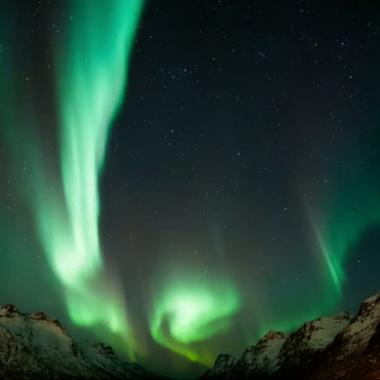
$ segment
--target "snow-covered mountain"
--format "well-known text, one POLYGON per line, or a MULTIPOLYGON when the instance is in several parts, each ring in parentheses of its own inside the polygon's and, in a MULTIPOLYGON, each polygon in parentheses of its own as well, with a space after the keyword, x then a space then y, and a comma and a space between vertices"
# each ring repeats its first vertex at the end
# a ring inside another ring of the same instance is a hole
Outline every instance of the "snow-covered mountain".
POLYGON ((226 354, 219 355, 213 368, 207 371, 201 378, 206 379, 244 379, 268 379, 339 380, 380 379, 380 292, 364 301, 355 317, 345 313, 332 317, 324 317, 305 323, 296 331, 288 335, 281 332, 269 332, 253 346, 246 349, 241 358, 235 359, 226 354))
MULTIPOLYGON (((297 330, 289 334, 271 330, 254 345, 246 349, 238 359, 226 354, 219 355, 214 366, 203 375, 202 379, 256 379, 349 380, 380 380, 380 292, 363 302, 356 316, 352 317, 345 313, 332 317, 323 317, 305 323, 297 330)), ((115 379, 146 379, 154 377, 139 365, 125 362, 117 357, 111 347, 99 343, 92 345, 77 344, 57 320, 48 319, 43 313, 26 314, 18 312, 13 305, 6 305, 0 308, 0 379, 40 380, 61 379, 77 380, 82 379, 115 379)))
POLYGON ((28 314, 18 312, 13 305, 6 305, 0 308, 0 379, 13 379, 28 380, 37 379, 42 380, 49 379, 144 379, 153 377, 140 366, 136 364, 127 363, 118 358, 111 348, 100 343, 88 346, 77 344, 69 335, 57 320, 50 320, 42 313, 28 314))
POLYGON ((343 313, 334 317, 322 317, 309 322, 304 323, 298 330, 289 335, 282 348, 279 354, 278 360, 280 369, 282 373, 295 373, 301 368, 306 369, 327 346, 332 343, 336 336, 348 326, 352 318, 349 314, 343 313))
POLYGON ((250 375, 250 376, 267 375, 274 373, 279 367, 279 354, 288 336, 282 332, 274 331, 270 331, 262 338, 257 343, 257 344, 246 349, 242 356, 237 360, 235 369, 238 373, 250 375))
POLYGON ((361 305, 357 314, 350 323, 334 340, 324 351, 315 363, 313 374, 310 378, 314 380, 331 379, 380 379, 380 292, 364 301, 361 305), (317 371, 318 366, 321 370, 317 371))

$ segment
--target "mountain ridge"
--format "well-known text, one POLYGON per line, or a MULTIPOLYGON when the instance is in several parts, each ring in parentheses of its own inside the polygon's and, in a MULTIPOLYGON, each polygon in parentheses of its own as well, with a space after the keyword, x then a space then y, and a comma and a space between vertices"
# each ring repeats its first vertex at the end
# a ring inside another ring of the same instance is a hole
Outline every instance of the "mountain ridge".
MULTIPOLYGON (((270 331, 236 358, 228 354, 219 354, 213 367, 198 378, 204 380, 231 379, 274 380, 288 379, 317 380, 371 380, 380 379, 380 292, 363 301, 356 315, 344 313, 328 317, 321 317, 306 322, 298 329, 290 333, 278 331, 270 331)), ((77 343, 56 319, 50 319, 43 313, 21 313, 11 304, 0 307, 0 379, 40 380, 55 379, 77 380, 82 379, 113 380, 163 378, 154 375, 136 363, 129 363, 118 358, 112 348, 101 343, 87 344, 77 343)))
POLYGON ((306 322, 297 330, 289 334, 277 331, 270 331, 255 344, 246 349, 240 357, 234 358, 228 354, 220 354, 216 359, 214 366, 201 376, 201 380, 222 379, 242 379, 263 380, 267 379, 338 380, 367 380, 380 379, 380 292, 363 301, 356 315, 352 316, 346 312, 330 317, 322 317, 306 322))
POLYGON ((14 305, 8 304, 0 307, 0 379, 35 380, 65 379, 74 380, 85 379, 90 380, 94 379, 99 380, 111 379, 115 380, 128 379, 142 379, 154 378, 155 376, 136 363, 128 363, 118 358, 112 348, 101 343, 95 343, 90 345, 80 344, 76 342, 56 319, 49 319, 43 312, 33 313, 22 313, 17 310, 14 305))

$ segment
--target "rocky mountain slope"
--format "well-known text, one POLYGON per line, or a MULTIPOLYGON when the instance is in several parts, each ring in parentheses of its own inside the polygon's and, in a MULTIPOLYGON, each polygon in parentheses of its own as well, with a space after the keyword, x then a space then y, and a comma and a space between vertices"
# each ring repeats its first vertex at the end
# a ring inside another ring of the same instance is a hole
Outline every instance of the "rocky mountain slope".
POLYGON ((68 334, 57 320, 50 320, 42 313, 28 314, 18 312, 13 305, 6 305, 0 308, 0 379, 7 379, 28 380, 37 379, 41 380, 64 379, 72 380, 77 379, 145 379, 153 377, 139 365, 127 363, 118 358, 110 347, 99 343, 89 346, 82 346, 76 343, 68 334))
POLYGON ((346 313, 331 317, 320 318, 306 323, 296 331, 287 335, 281 332, 269 332, 253 346, 247 349, 240 358, 235 359, 227 354, 219 355, 213 368, 207 371, 201 378, 206 379, 268 379, 339 380, 380 379, 380 292, 363 302, 356 316, 352 317, 346 313))

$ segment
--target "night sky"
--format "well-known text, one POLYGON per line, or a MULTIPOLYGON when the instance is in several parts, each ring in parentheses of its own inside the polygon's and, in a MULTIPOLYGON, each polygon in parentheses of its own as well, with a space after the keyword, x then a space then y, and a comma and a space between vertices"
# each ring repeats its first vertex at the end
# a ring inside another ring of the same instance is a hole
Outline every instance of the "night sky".
POLYGON ((270 329, 293 330, 306 320, 346 310, 354 312, 361 300, 379 290, 380 244, 380 121, 378 89, 380 82, 380 5, 373 1, 243 1, 95 0, 43 1, 0 0, 0 303, 14 303, 21 311, 43 311, 61 320, 73 335, 82 339, 100 339, 112 344, 119 352, 149 368, 168 375, 185 376, 201 374, 220 352, 240 353, 270 329))

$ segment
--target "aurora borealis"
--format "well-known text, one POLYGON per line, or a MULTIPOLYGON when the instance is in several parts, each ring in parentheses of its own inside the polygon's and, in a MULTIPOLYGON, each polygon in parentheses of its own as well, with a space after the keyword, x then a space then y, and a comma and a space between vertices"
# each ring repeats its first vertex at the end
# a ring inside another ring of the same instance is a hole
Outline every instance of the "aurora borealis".
POLYGON ((0 303, 15 303, 20 310, 41 310, 56 317, 82 339, 100 339, 113 345, 122 355, 162 374, 184 377, 200 374, 220 352, 239 353, 270 329, 292 330, 308 319, 356 307, 358 302, 380 288, 378 276, 380 240, 379 113, 378 88, 379 70, 380 8, 368 2, 333 1, 326 4, 296 0, 291 2, 241 1, 182 2, 142 0, 0 0, 0 263, 2 270, 0 303))
MULTIPOLYGON (((61 285, 70 318, 76 325, 87 326, 102 325, 106 329, 123 337, 126 345, 131 345, 133 340, 129 330, 126 306, 114 284, 103 277, 103 260, 98 230, 99 211, 98 176, 102 168, 108 134, 115 114, 125 93, 125 88, 129 56, 142 4, 141 0, 115 1, 110 5, 103 1, 94 3, 73 1, 66 4, 68 14, 62 22, 62 31, 56 39, 53 55, 55 66, 58 134, 59 176, 50 175, 44 162, 38 161, 34 162, 37 177, 34 181, 34 194, 30 200, 37 227, 37 233, 53 273, 61 285)), ((30 159, 34 160, 35 148, 31 146, 30 159)))
POLYGON ((197 342, 207 340, 220 332, 228 330, 232 318, 239 308, 239 296, 234 286, 222 278, 210 282, 210 278, 192 274, 191 278, 178 268, 175 276, 169 274, 165 275, 165 288, 160 290, 155 296, 156 302, 153 306, 150 329, 153 337, 158 343, 184 356, 190 360, 207 365, 211 365, 214 359, 206 352, 200 352, 191 345, 197 342))
POLYGON ((58 116, 60 127, 60 157, 64 202, 55 200, 52 205, 40 204, 38 214, 41 237, 54 272, 65 287, 69 316, 76 324, 90 326, 101 322, 113 331, 127 336, 127 342, 131 341, 126 316, 126 307, 113 288, 107 289, 108 284, 100 286, 93 284, 101 281, 102 256, 98 231, 99 208, 98 177, 103 165, 105 150, 111 125, 125 93, 129 56, 142 4, 141 0, 113 1, 111 5, 101 0, 95 3, 74 1, 67 4, 69 18, 55 50, 57 86, 58 116), (63 202, 66 206, 66 210, 58 210, 63 202))

